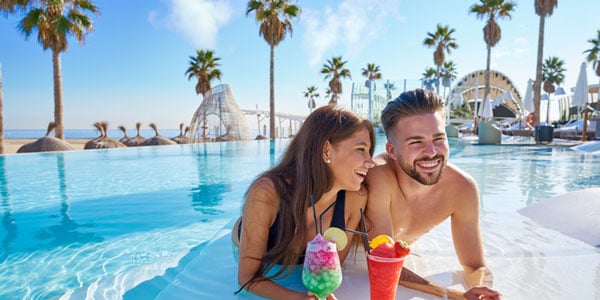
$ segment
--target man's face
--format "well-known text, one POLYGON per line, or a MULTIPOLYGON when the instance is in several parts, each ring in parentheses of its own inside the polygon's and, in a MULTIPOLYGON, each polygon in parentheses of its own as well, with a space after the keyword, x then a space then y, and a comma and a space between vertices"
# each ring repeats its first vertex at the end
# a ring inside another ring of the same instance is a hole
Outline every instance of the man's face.
POLYGON ((449 153, 449 147, 445 131, 445 122, 440 112, 435 113, 429 113, 406 117, 399 119, 394 127, 393 138, 386 145, 386 151, 390 156, 405 173, 420 183, 426 185, 432 185, 436 183, 440 180, 443 170, 446 165, 449 153))

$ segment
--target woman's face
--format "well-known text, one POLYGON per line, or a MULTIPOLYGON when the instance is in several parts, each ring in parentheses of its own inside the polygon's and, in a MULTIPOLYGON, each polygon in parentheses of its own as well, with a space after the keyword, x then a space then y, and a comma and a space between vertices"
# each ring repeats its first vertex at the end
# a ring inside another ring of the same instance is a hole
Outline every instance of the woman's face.
POLYGON ((364 180, 368 170, 375 165, 369 152, 371 145, 371 141, 368 129, 361 129, 353 134, 351 137, 334 145, 328 143, 326 146, 325 159, 329 158, 332 162, 327 164, 330 168, 333 174, 334 179, 333 188, 353 191, 357 191, 361 188, 361 184, 364 180))

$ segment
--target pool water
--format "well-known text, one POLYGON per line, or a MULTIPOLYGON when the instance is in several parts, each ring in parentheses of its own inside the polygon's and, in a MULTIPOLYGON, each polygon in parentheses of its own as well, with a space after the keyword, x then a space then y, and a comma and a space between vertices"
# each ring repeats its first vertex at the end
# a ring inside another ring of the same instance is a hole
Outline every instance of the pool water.
MULTIPOLYGON (((8 155, 0 156, 0 192, 3 216, 0 232, 0 299, 15 299, 84 298, 84 294, 94 294, 96 298, 115 299, 156 294, 168 281, 190 251, 199 251, 226 224, 239 215, 244 194, 249 184, 259 173, 275 163, 290 140, 215 143, 69 152, 8 155)), ((482 229, 487 257, 523 257, 535 252, 545 254, 594 255, 590 268, 597 268, 600 275, 599 251, 554 232, 537 227, 515 212, 519 209, 562 193, 590 187, 600 187, 600 156, 576 151, 566 147, 530 146, 482 146, 451 140, 451 161, 476 178, 481 193, 482 229)), ((442 224, 439 229, 424 237, 419 247, 435 255, 454 255, 447 224, 442 224)), ((384 150, 385 136, 378 136, 377 152, 384 150)), ((591 299, 600 295, 592 283, 589 288, 591 299)))

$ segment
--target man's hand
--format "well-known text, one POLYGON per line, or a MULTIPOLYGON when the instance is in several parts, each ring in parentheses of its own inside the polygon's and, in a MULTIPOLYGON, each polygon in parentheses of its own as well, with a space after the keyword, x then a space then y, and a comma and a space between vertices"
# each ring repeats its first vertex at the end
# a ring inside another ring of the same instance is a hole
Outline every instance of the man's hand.
POLYGON ((487 287, 483 286, 477 286, 479 287, 474 287, 472 288, 468 291, 464 293, 464 297, 469 300, 497 300, 501 299, 500 294, 500 293, 487 287))

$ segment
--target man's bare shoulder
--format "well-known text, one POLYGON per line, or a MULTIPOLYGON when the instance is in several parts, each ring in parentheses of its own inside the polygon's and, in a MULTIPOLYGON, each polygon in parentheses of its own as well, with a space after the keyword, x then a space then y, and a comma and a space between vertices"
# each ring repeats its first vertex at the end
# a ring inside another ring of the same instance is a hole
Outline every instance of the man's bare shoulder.
POLYGON ((448 164, 444 172, 445 176, 443 186, 441 187, 444 192, 441 194, 447 199, 452 200, 451 203, 455 203, 459 207, 468 206, 472 206, 479 201, 479 193, 477 184, 473 177, 463 170, 452 164, 448 164))
POLYGON ((370 169, 367 175, 366 182, 368 186, 379 185, 386 185, 390 183, 390 181, 396 181, 396 176, 395 172, 394 163, 388 155, 384 153, 375 156, 374 161, 376 162, 376 166, 370 169))
POLYGON ((463 188, 469 186, 476 187, 476 182, 470 174, 451 163, 448 163, 444 172, 446 174, 446 178, 448 182, 454 185, 458 185, 459 188, 463 188))

